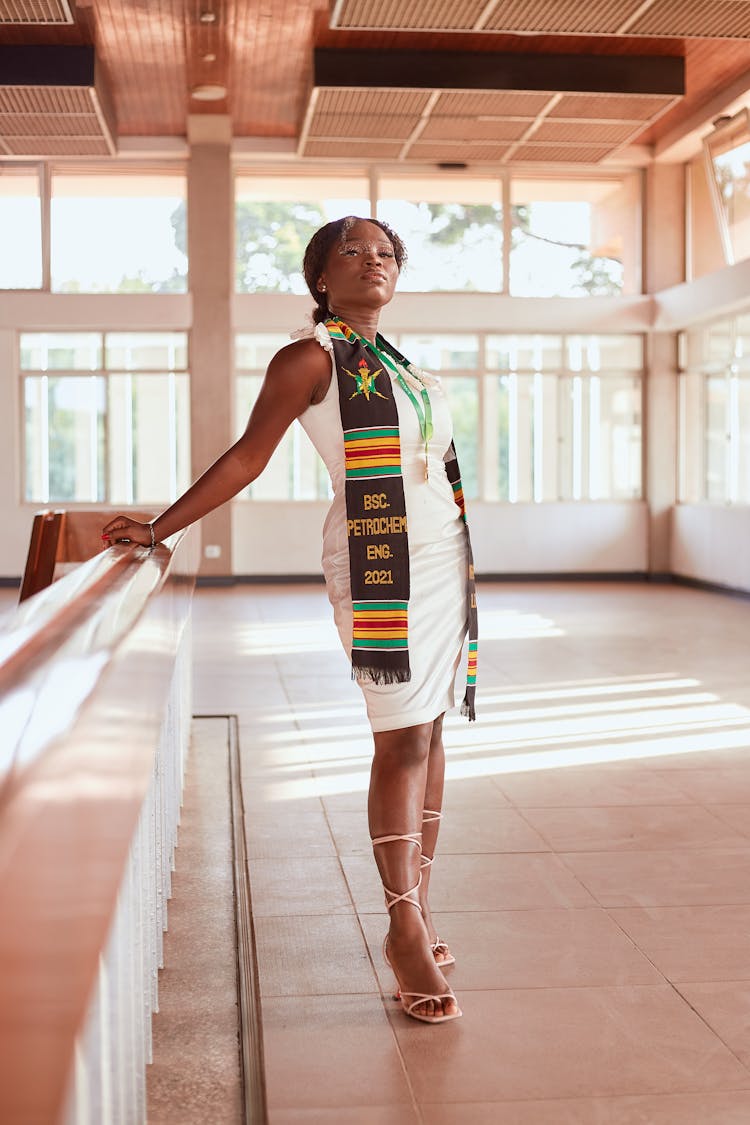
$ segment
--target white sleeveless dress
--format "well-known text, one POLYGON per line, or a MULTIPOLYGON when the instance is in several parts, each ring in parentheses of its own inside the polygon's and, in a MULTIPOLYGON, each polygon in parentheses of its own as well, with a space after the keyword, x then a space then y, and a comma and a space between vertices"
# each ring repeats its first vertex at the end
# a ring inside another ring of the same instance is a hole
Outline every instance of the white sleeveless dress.
MULTIPOLYGON (((443 456, 452 441, 452 423, 446 398, 440 386, 430 388, 434 433, 429 449, 429 478, 425 480, 424 448, 415 408, 393 377, 392 381, 399 419, 402 472, 407 518, 410 567, 410 595, 408 609, 408 641, 411 681, 384 685, 360 682, 373 732, 397 729, 432 721, 454 705, 454 685, 467 625, 467 545, 465 527, 444 469, 443 456)), ((298 419, 325 464, 331 479, 334 497, 324 525, 322 563, 328 595, 342 644, 348 656, 351 650, 352 612, 346 520, 344 444, 335 369, 326 396, 321 403, 309 407, 298 419)), ((316 327, 315 336, 335 362, 331 341, 323 324, 316 327)))

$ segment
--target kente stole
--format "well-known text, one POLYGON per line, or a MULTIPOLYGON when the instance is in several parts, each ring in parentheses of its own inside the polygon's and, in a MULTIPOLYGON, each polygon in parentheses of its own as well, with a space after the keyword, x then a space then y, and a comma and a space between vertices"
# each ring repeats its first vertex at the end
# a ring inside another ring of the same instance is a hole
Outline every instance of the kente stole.
MULTIPOLYGON (((410 591, 409 552, 406 505, 402 477, 398 411, 389 374, 376 355, 341 321, 330 319, 325 322, 334 350, 345 455, 345 497, 353 613, 352 670, 354 678, 385 684, 409 681, 408 610, 410 591)), ((464 523, 468 546, 467 609, 469 633, 467 684, 461 712, 474 720, 477 649, 477 615, 473 563, 458 463, 453 442, 445 456, 445 469, 464 523)), ((379 335, 378 347, 406 369, 409 361, 379 335)))

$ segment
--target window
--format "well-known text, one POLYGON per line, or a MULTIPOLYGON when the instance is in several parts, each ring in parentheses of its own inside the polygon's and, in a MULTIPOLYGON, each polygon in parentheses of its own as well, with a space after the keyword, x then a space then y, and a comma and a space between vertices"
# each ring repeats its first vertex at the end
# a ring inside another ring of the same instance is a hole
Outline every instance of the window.
MULTIPOLYGON (((258 500, 307 500, 326 499, 330 494, 327 470, 299 424, 296 420, 282 439, 261 476, 239 494, 240 498, 258 500)), ((236 371, 236 430, 238 438, 243 432, 261 387, 265 370, 272 356, 282 347, 290 342, 288 335, 267 333, 248 334, 237 334, 235 345, 236 371)))
POLYGON ((681 367, 679 404, 680 464, 680 500, 684 502, 706 501, 723 504, 750 504, 750 314, 730 320, 718 321, 704 328, 684 333, 680 340, 681 367))
POLYGON ((116 174, 84 175, 57 171, 52 178, 51 223, 51 284, 55 292, 163 293, 187 291, 186 196, 185 177, 177 174, 161 175, 120 171, 116 174))
POLYGON ((145 333, 24 333, 20 339, 20 357, 25 415, 24 499, 34 502, 68 502, 128 504, 162 504, 172 501, 189 485, 189 393, 186 334, 161 332, 145 333))
POLYGON ((364 177, 276 177, 239 175, 235 184, 235 249, 236 291, 243 293, 273 292, 304 294, 308 292, 302 272, 304 249, 315 231, 327 222, 350 214, 370 216, 369 183, 364 177))
POLYGON ((466 497, 471 500, 479 495, 480 444, 479 440, 480 382, 478 375, 480 353, 479 336, 467 334, 424 335, 404 334, 394 340, 399 349, 414 364, 440 376, 451 411, 454 439, 460 462, 463 489, 466 497))
MULTIPOLYGON (((632 500, 641 497, 643 339, 637 335, 508 335, 472 333, 420 333, 390 334, 391 341, 414 363, 439 375, 451 408, 455 440, 467 497, 491 501, 632 500)), ((327 472, 302 430, 296 424, 285 436, 264 473, 245 495, 254 499, 326 499, 330 494, 327 472)), ((237 337, 237 433, 242 430, 259 389, 265 365, 278 348, 288 342, 286 336, 248 333, 237 337)))
POLYGON ((726 263, 730 264, 748 257, 750 253, 750 113, 746 107, 734 117, 722 123, 704 141, 704 150, 713 202, 726 263))
POLYGON ((500 292, 503 282, 501 185, 499 180, 456 178, 444 174, 438 178, 384 177, 379 182, 377 215, 395 230, 406 245, 408 260, 398 284, 402 292, 448 290, 500 292))
POLYGON ((39 176, 37 171, 0 164, 0 289, 32 289, 42 287, 42 274, 41 209, 39 176))
POLYGON ((488 498, 521 501, 638 499, 641 494, 641 429, 642 342, 639 336, 505 336, 487 336, 487 366, 500 372, 487 386, 486 406, 493 419, 494 446, 490 446, 486 469, 486 493, 488 498))
POLYGON ((632 294, 639 292, 641 283, 637 252, 639 233, 639 180, 637 174, 617 178, 555 180, 511 178, 512 243, 510 250, 510 293, 515 296, 540 297, 632 294))

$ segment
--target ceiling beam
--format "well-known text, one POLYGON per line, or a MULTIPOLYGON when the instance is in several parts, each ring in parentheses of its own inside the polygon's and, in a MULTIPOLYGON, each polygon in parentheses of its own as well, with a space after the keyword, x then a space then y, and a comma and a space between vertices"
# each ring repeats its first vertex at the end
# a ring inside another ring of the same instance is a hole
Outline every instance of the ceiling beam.
POLYGON ((95 54, 93 46, 84 45, 18 45, 0 44, 0 86, 93 86, 95 79, 95 54))
POLYGON ((359 87, 480 90, 508 90, 657 95, 685 95, 684 59, 672 56, 492 53, 456 51, 378 50, 316 48, 314 52, 314 85, 322 87, 359 87))

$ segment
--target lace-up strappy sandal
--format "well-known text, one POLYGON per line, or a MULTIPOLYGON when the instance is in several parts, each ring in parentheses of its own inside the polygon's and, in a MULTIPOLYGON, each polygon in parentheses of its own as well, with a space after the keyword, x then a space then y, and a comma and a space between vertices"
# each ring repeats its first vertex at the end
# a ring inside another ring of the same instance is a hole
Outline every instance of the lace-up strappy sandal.
MULTIPOLYGON (((436 940, 430 944, 440 969, 454 965, 456 960, 447 943, 441 940, 436 933, 436 940), (438 960, 439 955, 443 956, 444 960, 438 960)), ((442 819, 443 812, 425 809, 423 813, 422 824, 438 821, 442 819)), ((420 859, 420 871, 427 867, 431 867, 434 861, 434 856, 430 857, 421 852, 420 859)))
MULTIPOLYGON (((399 999, 405 1014, 419 1021, 434 1024, 451 1021, 463 1015, 459 1007, 453 1014, 431 1015, 417 1010, 420 1006, 431 1000, 456 1000, 454 993, 450 990, 436 994, 426 994, 402 990, 397 972, 387 956, 387 935, 383 944, 383 953, 385 961, 393 971, 399 985, 399 992, 395 998, 399 999)), ((418 893, 422 878, 420 870, 417 884, 405 892, 400 894, 383 885, 386 905, 389 911, 399 902, 409 903, 423 913, 418 897, 418 893)), ((421 832, 403 835, 388 835, 372 839, 373 847, 397 841, 404 841, 414 844, 421 849, 421 832)))

